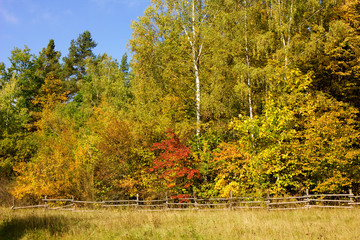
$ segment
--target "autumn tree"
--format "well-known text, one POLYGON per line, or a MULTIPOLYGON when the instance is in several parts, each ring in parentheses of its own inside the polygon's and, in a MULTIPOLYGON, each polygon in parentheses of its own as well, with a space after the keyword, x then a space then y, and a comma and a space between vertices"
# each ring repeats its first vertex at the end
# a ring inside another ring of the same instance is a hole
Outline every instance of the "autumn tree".
MULTIPOLYGON (((45 105, 43 109, 41 117, 36 124, 37 130, 33 135, 33 140, 38 147, 36 154, 33 155, 30 161, 17 163, 14 168, 17 176, 12 193, 15 197, 30 200, 37 199, 45 195, 53 197, 69 197, 73 196, 82 199, 93 199, 94 195, 93 167, 92 150, 92 140, 88 135, 83 132, 86 131, 75 124, 77 119, 68 113, 68 109, 61 105, 55 103, 63 100, 64 95, 56 95, 56 91, 53 90, 54 85, 50 84, 44 91, 44 99, 39 99, 40 103, 45 105)), ((51 83, 57 82, 52 79, 51 83)))
POLYGON ((244 146, 234 143, 222 143, 216 151, 214 151, 214 157, 212 161, 213 167, 212 169, 216 174, 214 190, 218 190, 221 197, 229 197, 231 193, 235 196, 239 196, 247 194, 251 194, 251 192, 254 192, 254 186, 251 179, 253 173, 249 171, 250 154, 244 151, 244 146))
POLYGON ((35 157, 30 161, 26 163, 23 162, 16 165, 15 169, 17 173, 16 183, 13 191, 13 195, 18 198, 24 198, 30 200, 37 199, 45 195, 56 197, 69 197, 74 196, 84 198, 88 192, 86 189, 79 189, 77 183, 81 184, 81 180, 86 180, 80 178, 79 173, 83 163, 77 163, 74 158, 74 154, 77 144, 76 134, 72 131, 70 123, 61 118, 58 112, 52 111, 42 118, 40 129, 37 133, 36 139, 39 149, 35 157))
MULTIPOLYGON (((269 95, 264 115, 254 119, 241 119, 234 121, 234 128, 239 131, 240 141, 251 155, 248 168, 252 174, 254 186, 258 188, 269 188, 278 193, 289 193, 303 192, 307 187, 319 192, 336 192, 347 191, 348 187, 358 188, 358 178, 352 174, 359 169, 358 162, 359 151, 356 144, 359 134, 356 128, 356 117, 357 111, 347 105, 330 98, 318 92, 306 92, 312 82, 310 76, 304 76, 297 71, 290 71, 286 77, 285 92, 280 95, 275 92, 269 95)), ((277 81, 284 78, 279 73, 276 77, 277 81)))
POLYGON ((358 93, 360 89, 359 70, 359 54, 360 38, 358 14, 354 14, 355 12, 359 13, 360 1, 345 1, 339 4, 334 20, 330 22, 330 26, 326 36, 322 41, 321 54, 318 56, 320 64, 317 73, 318 80, 315 86, 320 90, 330 94, 339 100, 348 102, 359 109, 360 105, 360 101, 358 93))
MULTIPOLYGON (((205 16, 205 3, 202 1, 154 1, 139 21, 134 23, 132 27, 134 31, 133 38, 130 43, 133 52, 135 53, 133 58, 132 67, 134 73, 133 86, 136 104, 155 104, 154 110, 160 106, 164 106, 159 112, 169 113, 163 116, 169 119, 186 119, 186 121, 182 121, 188 129, 189 121, 194 121, 195 124, 191 124, 196 135, 200 134, 201 111, 200 105, 201 101, 201 79, 200 72, 201 58, 205 47, 202 33, 206 19, 205 16), (151 94, 147 91, 151 88, 151 94), (170 111, 165 109, 170 107, 170 111)), ((169 126, 164 126, 163 130, 169 126)))
POLYGON ((86 199, 103 199, 131 197, 138 193, 150 198, 166 191, 178 195, 199 192, 200 197, 239 195, 245 194, 262 195, 265 189, 277 194, 299 194, 307 188, 319 192, 345 192, 350 188, 359 191, 359 74, 359 1, 277 0, 262 1, 208 0, 153 0, 142 16, 132 23, 133 36, 129 43, 133 56, 128 65, 128 57, 125 53, 120 62, 105 53, 95 57, 93 50, 96 44, 88 30, 72 41, 68 55, 60 62, 60 52, 56 51, 53 39, 36 57, 27 47, 23 49, 15 48, 11 53, 9 69, 0 62, 0 178, 12 179, 17 174, 13 192, 16 196, 30 199, 46 195, 62 197, 71 196, 86 199))
POLYGON ((86 63, 87 68, 86 73, 87 73, 87 77, 79 82, 79 90, 78 95, 75 99, 83 102, 83 104, 88 105, 90 108, 94 106, 99 106, 103 101, 110 104, 111 103, 119 109, 125 108, 125 103, 128 101, 129 93, 128 83, 126 70, 122 69, 119 65, 116 60, 109 56, 105 54, 99 56, 94 59, 87 59, 86 63))
POLYGON ((163 180, 167 187, 167 189, 171 190, 178 194, 191 193, 191 187, 194 183, 194 181, 200 177, 200 172, 196 167, 196 163, 192 160, 190 148, 180 142, 179 138, 178 138, 171 130, 167 132, 167 139, 160 142, 154 144, 151 150, 155 152, 156 156, 153 163, 151 168, 149 170, 157 175, 159 180, 163 180))

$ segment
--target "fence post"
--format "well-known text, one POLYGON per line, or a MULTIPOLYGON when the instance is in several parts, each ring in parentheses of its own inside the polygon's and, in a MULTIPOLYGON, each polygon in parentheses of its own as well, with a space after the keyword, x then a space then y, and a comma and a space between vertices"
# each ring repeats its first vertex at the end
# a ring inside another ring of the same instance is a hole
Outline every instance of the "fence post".
POLYGON ((135 209, 137 210, 139 206, 139 195, 137 192, 136 199, 136 204, 135 209))
POLYGON ((164 208, 166 212, 168 209, 168 195, 166 191, 165 196, 165 203, 164 208))
POLYGON ((229 204, 230 210, 233 210, 233 194, 231 190, 230 192, 230 206, 229 204))
POLYGON ((349 196, 350 200, 349 204, 351 208, 354 208, 354 203, 353 205, 354 201, 353 198, 354 196, 352 192, 352 189, 349 189, 349 196))
POLYGON ((14 210, 15 206, 15 199, 13 195, 13 203, 11 209, 14 210))
POLYGON ((72 196, 71 203, 73 206, 73 212, 76 208, 74 201, 74 196, 72 196))
POLYGON ((267 209, 270 210, 270 193, 268 188, 267 191, 267 209))
POLYGON ((44 210, 45 211, 46 211, 48 207, 47 196, 45 196, 44 201, 45 201, 44 210))
POLYGON ((307 202, 305 206, 307 210, 311 207, 310 202, 309 194, 309 190, 307 187, 306 192, 306 202, 307 202))
POLYGON ((198 207, 197 199, 195 191, 193 194, 194 200, 195 210, 196 210, 200 209, 198 207))

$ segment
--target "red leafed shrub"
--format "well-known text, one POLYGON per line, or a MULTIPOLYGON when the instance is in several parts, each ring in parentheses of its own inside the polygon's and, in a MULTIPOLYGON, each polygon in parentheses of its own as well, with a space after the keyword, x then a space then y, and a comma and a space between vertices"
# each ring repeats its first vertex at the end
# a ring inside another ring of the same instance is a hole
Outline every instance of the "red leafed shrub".
POLYGON ((178 199, 179 201, 179 203, 187 202, 191 202, 191 200, 187 198, 191 198, 191 195, 189 194, 178 194, 180 195, 172 196, 171 195, 171 199, 178 199))
POLYGON ((159 143, 155 143, 151 149, 157 156, 154 161, 152 167, 149 171, 156 173, 159 179, 163 179, 169 189, 178 190, 187 189, 193 185, 195 179, 199 178, 200 174, 199 170, 195 168, 195 164, 193 159, 191 157, 191 151, 189 147, 181 143, 179 139, 173 131, 170 130, 166 132, 168 137, 167 139, 162 141, 159 143))

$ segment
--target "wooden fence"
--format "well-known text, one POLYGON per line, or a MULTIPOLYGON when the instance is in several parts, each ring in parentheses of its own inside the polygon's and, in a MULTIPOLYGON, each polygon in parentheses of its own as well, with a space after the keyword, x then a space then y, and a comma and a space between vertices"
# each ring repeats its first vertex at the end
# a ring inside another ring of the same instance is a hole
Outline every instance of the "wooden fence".
POLYGON ((42 201, 44 204, 16 207, 14 203, 12 209, 42 208, 46 210, 68 210, 73 211, 82 210, 96 210, 108 208, 113 208, 128 209, 140 211, 171 211, 194 210, 227 210, 250 209, 266 209, 270 211, 303 209, 318 208, 346 208, 351 209, 360 205, 360 197, 353 194, 351 190, 346 194, 309 194, 308 189, 305 195, 301 196, 285 197, 270 197, 269 193, 266 197, 233 197, 231 192, 229 198, 206 198, 208 199, 197 198, 195 193, 193 197, 186 198, 168 197, 167 196, 163 199, 147 200, 140 200, 137 194, 136 199, 99 201, 82 201, 73 199, 48 199, 46 196, 42 201))

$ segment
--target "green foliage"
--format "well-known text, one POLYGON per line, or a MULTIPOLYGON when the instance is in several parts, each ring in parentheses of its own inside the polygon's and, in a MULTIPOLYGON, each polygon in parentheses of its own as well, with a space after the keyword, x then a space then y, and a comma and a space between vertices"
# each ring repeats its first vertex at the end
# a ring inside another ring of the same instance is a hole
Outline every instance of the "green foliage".
POLYGON ((307 188, 319 192, 344 192, 351 188, 355 191, 360 190, 359 133, 359 5, 359 0, 329 1, 282 1, 196 1, 154 0, 140 18, 132 24, 133 36, 130 42, 132 57, 130 64, 126 53, 119 62, 105 53, 95 57, 92 51, 96 44, 88 30, 71 42, 68 55, 60 62, 61 53, 56 51, 53 39, 36 57, 27 46, 23 49, 15 48, 11 53, 9 69, 0 62, 0 178, 14 179, 14 195, 32 200, 45 195, 60 196, 75 196, 87 199, 103 199, 131 197, 139 193, 151 199, 168 190, 178 194, 191 194, 194 190, 201 197, 229 196, 231 191, 236 197, 244 194, 263 195, 267 188, 277 194, 294 194, 302 192, 307 188), (175 129, 167 134, 166 129, 175 129))
POLYGON ((45 79, 49 73, 51 73, 56 77, 60 77, 61 67, 59 61, 61 54, 59 51, 55 51, 55 43, 53 39, 51 39, 48 44, 46 48, 43 48, 39 55, 36 59, 35 63, 36 73, 41 78, 45 79))
POLYGON ((18 91, 15 97, 18 105, 31 111, 32 111, 34 107, 32 102, 37 94, 38 90, 41 86, 44 80, 36 76, 35 59, 34 55, 30 54, 30 50, 26 45, 24 49, 15 48, 11 53, 11 57, 9 59, 11 66, 7 70, 9 76, 17 79, 17 83, 18 91))
POLYGON ((92 59, 94 56, 92 49, 96 47, 97 43, 93 40, 90 31, 86 31, 79 35, 79 37, 75 40, 71 40, 71 44, 69 48, 69 54, 63 58, 64 64, 63 70, 63 74, 68 81, 68 88, 72 94, 76 93, 78 91, 77 86, 77 82, 85 78, 86 74, 86 59, 88 58, 92 59))
POLYGON ((97 43, 93 40, 90 31, 86 31, 79 35, 79 36, 76 40, 72 40, 69 49, 69 55, 63 58, 64 64, 64 68, 65 76, 69 79, 75 78, 77 80, 83 79, 85 75, 85 64, 86 66, 85 59, 88 57, 93 58, 94 56, 92 49, 96 47, 97 43))
POLYGON ((130 68, 128 61, 128 57, 126 53, 122 56, 122 58, 120 64, 120 71, 122 72, 123 76, 126 81, 127 85, 128 84, 130 79, 129 80, 130 68))
POLYGON ((121 66, 119 67, 118 63, 113 59, 105 54, 101 56, 98 56, 95 60, 87 59, 86 63, 87 68, 86 72, 88 76, 87 78, 80 82, 80 90, 78 94, 81 94, 83 103, 88 106, 99 106, 103 102, 113 105, 118 110, 125 108, 126 104, 129 99, 129 90, 126 81, 127 73, 122 72, 121 66))
POLYGON ((13 175, 12 167, 16 162, 29 160, 29 155, 33 152, 31 144, 26 144, 26 130, 29 119, 28 110, 18 103, 17 98, 19 91, 18 79, 12 77, 9 82, 6 83, 0 91, 0 166, 0 173, 1 177, 11 178, 13 175))

